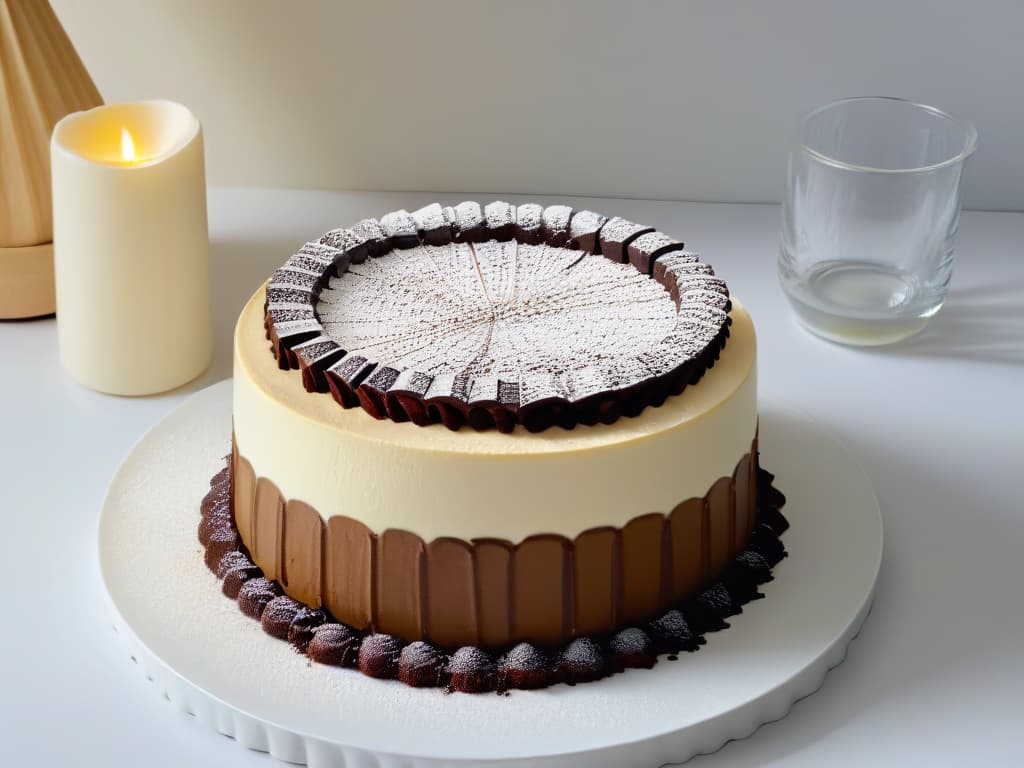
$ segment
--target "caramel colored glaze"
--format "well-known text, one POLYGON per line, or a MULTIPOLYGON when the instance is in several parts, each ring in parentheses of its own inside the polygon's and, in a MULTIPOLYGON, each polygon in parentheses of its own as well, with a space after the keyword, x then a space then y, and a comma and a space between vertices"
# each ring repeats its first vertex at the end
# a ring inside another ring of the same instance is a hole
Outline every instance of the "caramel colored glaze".
POLYGON ((675 507, 669 519, 673 557, 673 595, 682 595, 693 589, 693 584, 700 584, 704 581, 703 562, 703 514, 704 504, 703 499, 691 499, 675 507))
POLYGON ((516 547, 512 596, 514 608, 514 642, 525 640, 541 646, 553 646, 570 636, 574 612, 570 585, 572 544, 561 536, 541 535, 528 538, 516 547))
POLYGON ((618 595, 620 564, 619 560, 620 544, 620 530, 610 527, 601 527, 589 531, 577 538, 574 559, 574 579, 576 585, 586 585, 585 589, 576 589, 575 616, 575 634, 592 634, 606 631, 606 627, 618 625, 619 601, 618 595))
POLYGON ((641 621, 657 612, 661 597, 662 536, 664 532, 664 515, 653 513, 632 520, 622 529, 621 544, 622 565, 619 577, 622 593, 622 611, 620 624, 633 624, 641 621))
POLYGON ((712 575, 719 573, 737 553, 734 549, 735 536, 732 531, 735 523, 734 508, 734 486, 731 478, 721 478, 713 485, 706 498, 710 511, 710 569, 712 575))
POLYGON ((323 525, 322 518, 313 508, 301 501, 289 501, 287 507, 287 513, 284 517, 280 582, 283 588, 295 599, 313 608, 320 608, 322 604, 322 583, 321 578, 323 525), (309 557, 310 553, 321 553, 319 557, 309 557))
POLYGON ((745 547, 756 517, 756 438, 749 453, 740 460, 732 476, 718 479, 704 497, 682 501, 669 514, 651 513, 635 518, 620 529, 604 527, 584 531, 572 540, 553 534, 538 534, 517 544, 497 539, 462 540, 444 537, 427 543, 411 532, 389 529, 378 535, 355 519, 335 515, 325 524, 317 511, 301 501, 284 501, 274 483, 255 476, 248 460, 232 452, 234 517, 243 542, 267 578, 278 580, 286 594, 312 607, 325 607, 336 619, 361 631, 371 630, 400 636, 407 641, 425 640, 447 650, 466 645, 497 649, 525 641, 551 649, 582 635, 600 635, 645 620, 707 587, 745 547))
POLYGON ((253 469, 250 463, 239 455, 232 440, 232 459, 233 495, 232 502, 236 526, 243 541, 247 543, 253 541, 252 517, 254 508, 255 492, 255 477, 253 469))
POLYGON ((432 542, 428 547, 426 582, 429 586, 429 595, 427 600, 429 635, 435 643, 443 647, 455 647, 466 642, 466 638, 473 638, 472 644, 480 643, 477 633, 480 622, 477 615, 476 592, 476 578, 473 548, 465 542, 451 538, 441 538, 432 542))
POLYGON ((246 542, 254 561, 263 571, 268 580, 280 580, 281 549, 282 529, 284 513, 284 500, 274 483, 265 478, 257 478, 254 507, 252 514, 252 540, 246 542))
POLYGON ((512 644, 514 619, 512 606, 513 548, 507 541, 492 539, 479 539, 474 541, 475 567, 477 598, 477 612, 479 624, 479 645, 486 647, 500 647, 512 644))
POLYGON ((397 530, 388 530, 376 538, 376 566, 374 570, 374 601, 376 608, 373 624, 378 632, 419 639, 426 635, 426 629, 423 603, 428 582, 425 577, 425 544, 419 537, 409 532, 397 530))
POLYGON ((364 524, 350 518, 337 516, 331 518, 326 525, 326 532, 323 561, 324 597, 325 605, 336 619, 361 631, 370 627, 373 619, 374 573, 374 535, 364 524))

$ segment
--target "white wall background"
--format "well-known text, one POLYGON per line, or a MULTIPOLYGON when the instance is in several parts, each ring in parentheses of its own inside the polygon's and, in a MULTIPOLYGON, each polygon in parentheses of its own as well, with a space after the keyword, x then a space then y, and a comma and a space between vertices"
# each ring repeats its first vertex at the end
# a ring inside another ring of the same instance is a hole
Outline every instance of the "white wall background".
POLYGON ((775 201, 782 194, 786 147, 797 116, 817 105, 846 95, 893 94, 933 104, 974 120, 982 139, 966 175, 967 207, 1024 210, 1024 6, 1019 0, 747 0, 612 2, 601 0, 478 0, 343 2, 306 0, 53 0, 53 4, 108 102, 165 96, 188 104, 205 124, 209 180, 214 184, 363 189, 590 195, 712 201, 775 201))

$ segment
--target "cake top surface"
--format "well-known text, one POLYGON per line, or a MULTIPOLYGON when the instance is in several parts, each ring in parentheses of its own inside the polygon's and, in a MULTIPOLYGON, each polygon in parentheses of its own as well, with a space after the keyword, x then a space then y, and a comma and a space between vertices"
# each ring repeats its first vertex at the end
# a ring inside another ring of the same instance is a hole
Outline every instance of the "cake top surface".
POLYGON ((401 210, 329 232, 298 250, 274 275, 268 287, 265 325, 280 368, 300 368, 307 390, 330 391, 343 407, 360 406, 377 418, 511 431, 519 424, 531 431, 603 422, 634 415, 693 384, 716 359, 728 336, 730 297, 724 281, 679 242, 646 226, 564 206, 514 205, 498 201, 483 205, 469 201, 450 208, 435 204, 411 213, 401 210))

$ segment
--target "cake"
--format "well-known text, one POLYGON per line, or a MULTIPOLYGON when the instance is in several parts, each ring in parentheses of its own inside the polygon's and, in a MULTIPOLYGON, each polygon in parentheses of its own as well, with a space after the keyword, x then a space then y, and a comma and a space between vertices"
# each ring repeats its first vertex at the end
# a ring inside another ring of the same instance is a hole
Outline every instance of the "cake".
POLYGON ((713 270, 680 242, 653 228, 567 206, 513 205, 499 201, 398 211, 331 231, 298 249, 249 301, 236 324, 232 441, 228 466, 211 481, 198 530, 208 564, 243 612, 314 660, 417 686, 445 686, 468 692, 593 681, 626 667, 652 666, 659 654, 693 650, 752 598, 785 553, 778 538, 788 525, 778 510, 784 500, 757 462, 756 341, 752 319, 713 270))

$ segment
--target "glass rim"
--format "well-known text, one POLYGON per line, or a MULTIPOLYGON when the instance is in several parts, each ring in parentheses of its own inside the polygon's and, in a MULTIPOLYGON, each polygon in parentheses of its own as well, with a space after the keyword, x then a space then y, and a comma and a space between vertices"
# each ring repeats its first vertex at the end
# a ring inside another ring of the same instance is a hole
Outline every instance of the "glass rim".
POLYGON ((812 148, 805 143, 802 136, 799 145, 800 150, 816 160, 838 169, 865 173, 898 174, 924 173, 934 171, 964 162, 977 148, 978 134, 974 125, 968 120, 956 117, 940 109, 929 105, 898 97, 878 96, 860 96, 840 99, 823 105, 804 115, 800 121, 801 130, 808 121, 822 113, 840 106, 856 102, 892 102, 909 106, 943 119, 948 120, 963 129, 966 137, 964 148, 956 154, 942 161, 925 166, 902 168, 882 168, 845 162, 812 148))

